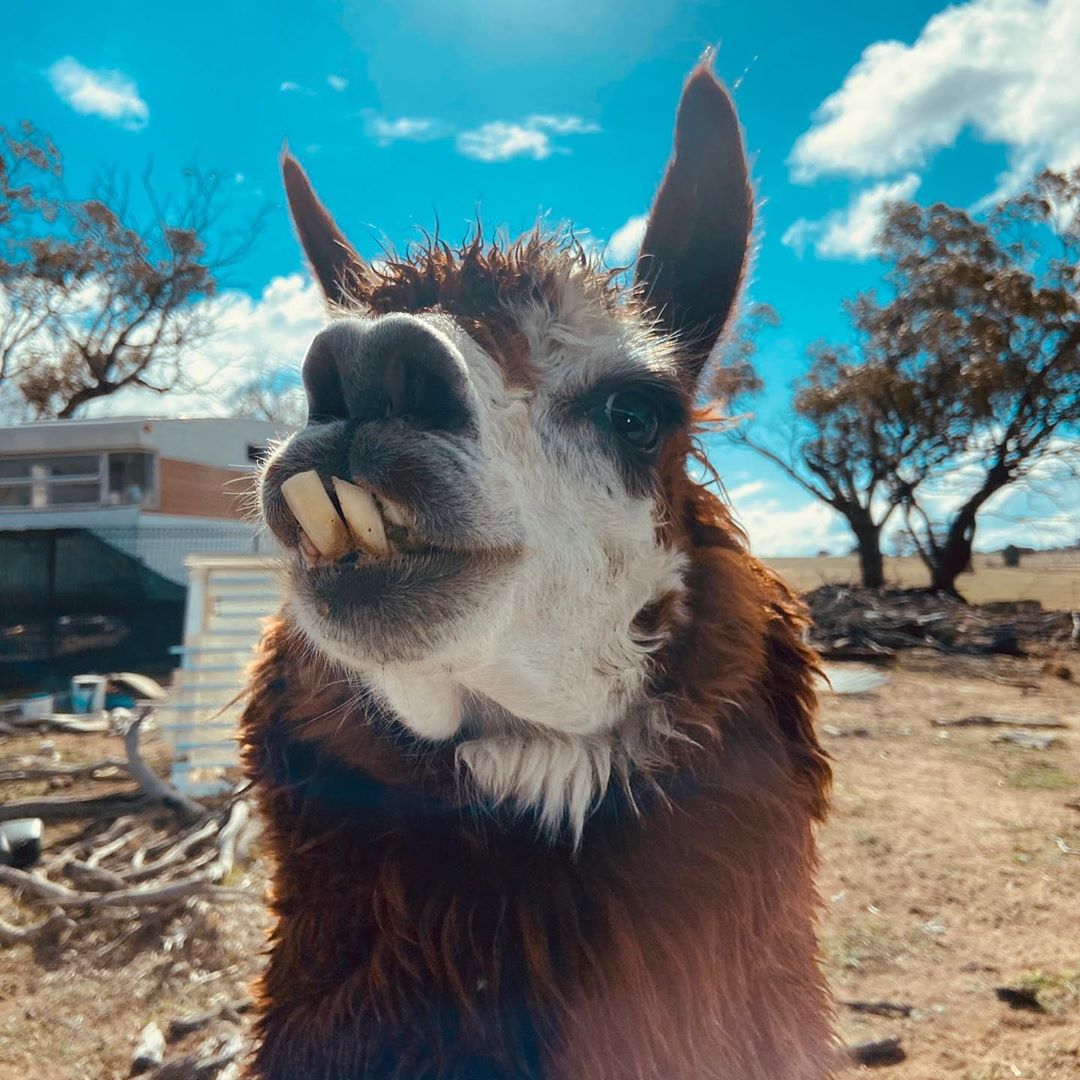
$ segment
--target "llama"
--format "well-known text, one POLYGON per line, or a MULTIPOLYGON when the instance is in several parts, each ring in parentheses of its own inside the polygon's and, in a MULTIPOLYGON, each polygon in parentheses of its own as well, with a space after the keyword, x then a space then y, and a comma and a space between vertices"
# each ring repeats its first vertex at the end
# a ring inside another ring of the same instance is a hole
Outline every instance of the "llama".
POLYGON ((705 60, 689 76, 677 111, 674 153, 651 211, 632 286, 624 287, 571 239, 533 231, 512 244, 473 238, 454 250, 435 237, 388 263, 367 265, 343 237, 294 158, 282 158, 294 226, 335 318, 313 341, 303 366, 310 421, 267 460, 258 482, 261 513, 287 551, 288 603, 265 633, 251 676, 242 729, 245 766, 259 793, 273 865, 271 954, 259 985, 252 1076, 267 1080, 820 1080, 830 1074, 829 1003, 816 959, 813 825, 824 813, 831 771, 814 733, 814 657, 803 643, 804 611, 783 584, 750 555, 725 503, 700 478, 706 465, 695 441, 697 381, 740 291, 753 211, 741 134, 732 103, 705 60))

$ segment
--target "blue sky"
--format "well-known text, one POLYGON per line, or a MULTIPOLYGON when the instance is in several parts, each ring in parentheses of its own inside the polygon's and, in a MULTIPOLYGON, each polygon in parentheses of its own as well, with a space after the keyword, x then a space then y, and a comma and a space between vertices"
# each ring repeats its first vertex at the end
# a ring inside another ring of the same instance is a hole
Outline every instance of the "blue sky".
MULTIPOLYGON (((65 154, 69 184, 78 192, 104 164, 139 175, 152 158, 157 185, 165 192, 191 160, 232 176, 230 195, 236 217, 271 203, 269 222, 249 257, 233 271, 224 297, 226 336, 202 361, 236 379, 248 366, 298 363, 318 313, 280 197, 276 158, 285 139, 305 163, 323 197, 363 254, 376 255, 382 238, 400 246, 438 214, 445 235, 463 235, 478 207, 486 223, 520 230, 545 213, 629 254, 669 151, 673 113, 682 80, 706 46, 717 46, 716 70, 734 88, 762 205, 751 297, 777 307, 784 325, 765 340, 760 363, 771 387, 763 418, 779 415, 810 341, 844 336, 841 299, 877 280, 873 227, 887 198, 912 197, 976 205, 1036 166, 1079 162, 1080 6, 1073 0, 978 0, 950 9, 920 0, 880 6, 844 0, 826 6, 783 0, 744 4, 681 0, 460 0, 312 0, 308 4, 194 2, 152 18, 142 4, 54 2, 46 6, 17 1, 7 18, 9 61, 0 72, 0 124, 28 117, 53 136, 65 154)), ((760 549, 776 553, 843 547, 844 527, 763 463, 720 446, 713 452, 760 549)), ((1038 511, 1044 535, 1054 514, 1067 535, 1078 531, 1074 508, 1038 511)), ((201 411, 215 407, 213 395, 183 399, 178 407, 201 411)), ((1027 502, 999 509, 1014 516, 1033 516, 1027 502)), ((1012 521, 1003 530, 1031 535, 1031 526, 1012 521)), ((160 401, 125 403, 160 411, 160 401)))

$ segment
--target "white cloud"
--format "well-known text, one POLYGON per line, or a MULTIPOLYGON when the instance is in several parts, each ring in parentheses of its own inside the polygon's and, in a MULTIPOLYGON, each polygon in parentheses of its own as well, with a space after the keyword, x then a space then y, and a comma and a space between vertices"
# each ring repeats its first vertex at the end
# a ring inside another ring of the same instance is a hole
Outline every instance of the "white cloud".
POLYGON ((515 157, 526 156, 538 160, 546 159, 552 152, 551 140, 547 132, 534 128, 529 128, 521 124, 494 121, 482 125, 478 128, 458 134, 456 143, 458 150, 464 156, 488 163, 507 161, 515 157))
POLYGON ((579 117, 535 114, 520 122, 492 121, 458 134, 456 142, 457 150, 464 156, 488 163, 502 162, 517 157, 530 157, 535 160, 543 160, 555 153, 570 153, 568 149, 553 144, 551 135, 576 135, 597 133, 601 130, 598 126, 579 117))
POLYGON ((739 486, 729 492, 736 519, 747 531, 754 554, 766 557, 813 555, 824 549, 836 549, 850 543, 845 523, 836 513, 816 498, 794 506, 784 505, 780 500, 767 494, 769 486, 762 481, 753 481, 739 486))
POLYGON ((817 110, 812 127, 795 143, 789 161, 794 178, 806 182, 826 173, 878 178, 923 165, 934 152, 953 144, 962 131, 969 128, 981 139, 1009 147, 1011 176, 1002 179, 1003 191, 1040 165, 1065 168, 1080 162, 1080 125, 1076 120, 1080 95, 1080 4, 1074 0, 974 0, 966 4, 947 8, 929 20, 912 46, 898 41, 879 41, 867 47, 840 87, 817 110))
POLYGON ((647 213, 629 219, 613 233, 605 248, 605 258, 609 265, 618 266, 629 266, 636 258, 644 238, 648 221, 647 213))
POLYGON ((911 199, 919 187, 920 179, 916 174, 910 173, 896 181, 877 184, 858 192, 846 209, 832 211, 820 220, 798 219, 783 234, 782 243, 794 249, 801 256, 807 245, 812 243, 817 254, 823 258, 864 260, 875 254, 885 209, 892 203, 911 199))
POLYGON ((163 395, 141 390, 124 391, 90 404, 86 416, 108 416, 127 414, 208 416, 228 415, 230 395, 255 377, 279 370, 298 372, 313 337, 326 325, 327 317, 320 291, 311 280, 297 273, 273 278, 257 298, 239 291, 226 292, 201 304, 203 312, 218 330, 212 338, 183 355, 186 388, 163 395))
POLYGON ((546 130, 556 134, 595 134, 601 131, 600 126, 573 115, 559 115, 535 114, 528 117, 524 122, 524 126, 528 128, 546 130))
POLYGON ((365 121, 366 133, 377 141, 380 146, 386 146, 398 140, 417 141, 427 141, 441 137, 445 132, 442 124, 432 119, 415 117, 401 117, 393 119, 380 116, 368 116, 365 121))
POLYGON ((90 70, 70 55, 54 62, 49 68, 47 74, 53 89, 69 106, 79 113, 99 116, 131 130, 143 129, 149 119, 149 108, 139 94, 137 86, 132 79, 118 71, 90 70))
POLYGON ((338 92, 344 91, 348 85, 348 80, 340 75, 332 74, 326 77, 328 85, 334 90, 338 92))
POLYGON ((287 93, 298 93, 307 96, 314 96, 314 91, 294 81, 287 80, 282 82, 279 87, 280 92, 287 93))

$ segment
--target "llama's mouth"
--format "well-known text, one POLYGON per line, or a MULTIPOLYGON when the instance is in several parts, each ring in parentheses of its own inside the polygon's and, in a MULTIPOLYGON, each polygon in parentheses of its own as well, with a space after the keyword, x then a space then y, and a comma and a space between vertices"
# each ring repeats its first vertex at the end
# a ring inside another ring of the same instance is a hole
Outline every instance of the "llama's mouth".
POLYGON ((432 542, 430 519, 425 522, 423 508, 403 505, 379 490, 335 478, 325 479, 318 470, 305 470, 282 481, 275 516, 283 537, 294 555, 290 572, 295 612, 311 639, 334 658, 348 665, 374 660, 384 663, 428 656, 433 644, 490 599, 504 569, 522 557, 521 545, 470 543, 471 537, 455 536, 451 527, 447 542, 432 542), (282 512, 292 518, 287 531, 281 519, 282 512))
POLYGON ((312 570, 335 566, 354 566, 359 563, 430 551, 431 545, 421 543, 414 534, 410 514, 401 504, 335 476, 328 486, 317 472, 311 470, 293 475, 281 485, 281 494, 299 526, 297 551, 307 569, 312 570))

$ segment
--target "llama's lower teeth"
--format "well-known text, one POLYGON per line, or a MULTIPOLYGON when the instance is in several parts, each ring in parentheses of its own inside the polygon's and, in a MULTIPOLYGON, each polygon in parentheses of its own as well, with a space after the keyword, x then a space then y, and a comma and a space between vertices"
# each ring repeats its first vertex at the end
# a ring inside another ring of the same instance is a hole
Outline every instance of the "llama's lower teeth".
POLYGON ((392 501, 380 500, 380 508, 382 516, 389 525, 395 526, 401 528, 405 528, 407 524, 407 516, 405 510, 400 506, 392 501))

